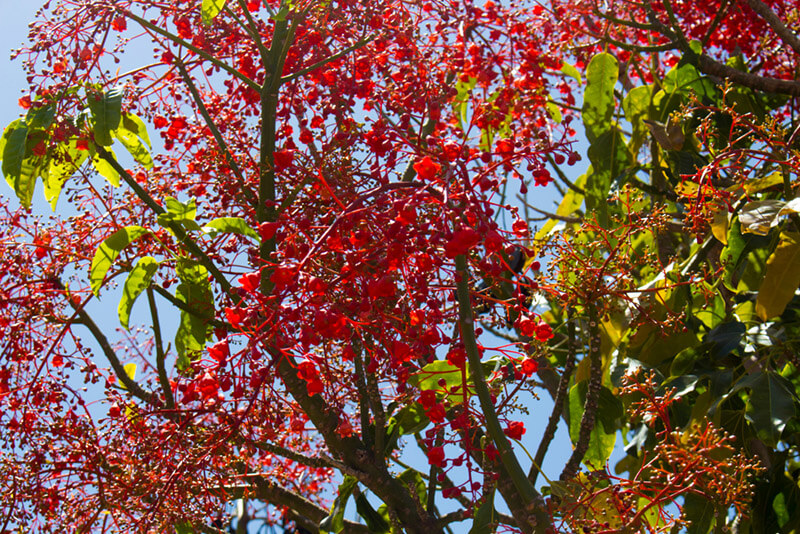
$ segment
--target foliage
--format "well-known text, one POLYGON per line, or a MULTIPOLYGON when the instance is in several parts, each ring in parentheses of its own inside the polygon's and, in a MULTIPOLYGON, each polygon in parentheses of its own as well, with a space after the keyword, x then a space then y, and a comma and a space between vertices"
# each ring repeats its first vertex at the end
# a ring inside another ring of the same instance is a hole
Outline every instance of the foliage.
POLYGON ((454 3, 379 1, 121 0, 53 0, 31 26, 30 45, 21 51, 32 90, 18 102, 26 114, 6 127, 0 140, 3 173, 20 206, 3 200, 0 233, 0 489, 4 504, 0 531, 244 532, 256 523, 315 532, 723 532, 793 532, 800 527, 798 392, 800 205, 794 193, 800 167, 797 110, 800 7, 790 0, 682 0, 454 3), (567 429, 574 448, 556 481, 541 471, 558 426, 567 429), (543 429, 533 429, 539 394, 549 396, 554 407, 543 429), (532 202, 545 185, 561 194, 554 214, 532 202), (155 61, 138 65, 134 47, 142 40, 151 43, 155 61), (38 182, 55 216, 34 217, 38 182), (619 439, 626 455, 607 466, 619 439), (114 305, 119 318, 102 317, 114 305))

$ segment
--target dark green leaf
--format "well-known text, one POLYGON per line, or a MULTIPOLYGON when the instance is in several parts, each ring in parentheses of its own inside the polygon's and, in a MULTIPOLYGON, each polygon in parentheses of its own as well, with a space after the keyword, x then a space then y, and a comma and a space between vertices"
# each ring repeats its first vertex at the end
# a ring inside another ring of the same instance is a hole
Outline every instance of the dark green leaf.
POLYGON ((55 117, 55 109, 53 105, 45 105, 45 106, 29 110, 26 116, 25 121, 30 128, 35 129, 48 129, 52 124, 55 117))
POLYGON ((376 534, 387 534, 391 532, 387 509, 385 505, 381 505, 377 512, 369 502, 364 494, 361 493, 356 496, 356 508, 358 513, 364 520, 371 533, 376 534))
POLYGON ((5 141, 2 156, 2 169, 3 173, 12 186, 22 173, 22 164, 26 154, 26 144, 28 132, 27 126, 23 123, 19 123, 12 130, 10 125, 4 132, 3 137, 5 141))
POLYGON ((491 526, 497 519, 493 504, 494 500, 494 491, 492 491, 474 514, 473 524, 468 534, 487 534, 495 531, 491 526))
POLYGON ((747 403, 747 418, 751 421, 759 436, 768 445, 775 448, 787 423, 795 414, 795 397, 793 384, 775 372, 762 372, 755 375, 757 378, 751 382, 751 393, 747 403))
POLYGON ((176 289, 176 297, 187 305, 190 311, 182 310, 178 329, 175 339, 175 345, 179 358, 179 368, 183 368, 191 361, 196 358, 205 347, 208 330, 208 323, 214 316, 214 302, 206 268, 197 262, 184 258, 179 258, 177 265, 177 272, 181 282, 176 289))
POLYGON ((724 356, 738 349, 746 332, 745 324, 734 321, 725 323, 715 328, 706 334, 705 341, 713 344, 712 350, 714 355, 718 357, 724 356))
POLYGON ((686 530, 687 534, 708 534, 713 524, 715 516, 715 507, 711 502, 704 498, 691 493, 686 493, 684 500, 684 505, 682 509, 682 516, 690 522, 686 530))
POLYGON ((345 475, 343 482, 339 485, 337 497, 335 499, 329 514, 320 522, 319 526, 320 532, 333 533, 338 534, 344 530, 344 514, 347 503, 357 485, 357 481, 353 476, 345 475))

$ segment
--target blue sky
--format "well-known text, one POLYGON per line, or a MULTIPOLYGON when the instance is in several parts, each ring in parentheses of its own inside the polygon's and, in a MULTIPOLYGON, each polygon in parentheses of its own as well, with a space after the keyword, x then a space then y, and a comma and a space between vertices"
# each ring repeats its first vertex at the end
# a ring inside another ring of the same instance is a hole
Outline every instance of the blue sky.
POLYGON ((42 6, 44 2, 35 0, 0 0, 0 46, 0 72, 2 76, 0 86, 0 128, 4 128, 9 123, 19 117, 22 110, 17 106, 17 101, 22 95, 21 91, 26 86, 24 72, 20 61, 10 61, 11 50, 17 48, 26 41, 29 23, 33 20, 37 9, 42 6))

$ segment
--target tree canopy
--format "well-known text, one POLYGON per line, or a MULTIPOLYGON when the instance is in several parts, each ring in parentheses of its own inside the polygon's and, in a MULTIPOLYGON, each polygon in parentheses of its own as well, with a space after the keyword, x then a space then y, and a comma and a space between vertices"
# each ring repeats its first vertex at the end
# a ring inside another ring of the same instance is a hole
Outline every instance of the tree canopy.
POLYGON ((799 3, 793 0, 510 0, 501 2, 378 0, 50 0, 31 25, 29 44, 17 52, 31 84, 0 140, 2 172, 14 196, 0 203, 0 532, 245 532, 275 526, 290 532, 361 533, 787 533, 800 531, 800 297, 800 232, 799 3), (564 465, 555 466, 547 454, 560 427, 573 443, 564 465), (557 204, 542 202, 542 191, 557 191, 557 204))

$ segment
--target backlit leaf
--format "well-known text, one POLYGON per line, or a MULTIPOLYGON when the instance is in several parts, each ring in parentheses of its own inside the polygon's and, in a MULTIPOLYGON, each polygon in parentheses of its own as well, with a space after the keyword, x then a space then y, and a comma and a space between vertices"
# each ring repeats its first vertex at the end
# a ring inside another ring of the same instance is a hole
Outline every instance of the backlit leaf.
POLYGON ((792 232, 785 232, 781 234, 780 241, 774 251, 767 260, 766 272, 758 293, 756 304, 756 312, 762 320, 767 320, 782 313, 800 285, 800 234, 792 232))
POLYGON ((129 324, 131 310, 136 300, 146 288, 150 285, 151 281, 159 266, 158 261, 148 255, 140 259, 134 268, 129 274, 125 282, 123 290, 123 294, 118 307, 118 314, 121 325, 127 329, 129 324))
POLYGON ((112 132, 119 127, 122 117, 121 109, 124 92, 124 86, 117 86, 107 91, 101 95, 89 95, 88 100, 90 109, 94 123, 93 133, 95 142, 102 146, 109 146, 113 143, 112 132))
POLYGON ((582 109, 582 115, 587 137, 592 144, 602 135, 612 127, 612 118, 615 107, 615 103, 613 90, 617 82, 619 69, 618 62, 613 55, 606 53, 599 53, 590 60, 586 70, 587 84, 584 95, 584 103, 582 109))
POLYGON ((139 226, 128 226, 117 231, 105 240, 98 248, 94 256, 90 269, 90 283, 92 290, 95 295, 99 295, 99 290, 108 271, 121 251, 132 242, 149 232, 149 230, 139 226))
POLYGON ((204 24, 209 25, 213 20, 222 10, 225 6, 228 0, 203 0, 201 9, 202 19, 204 24))
POLYGON ((210 234, 223 233, 233 233, 247 236, 252 238, 257 241, 260 241, 260 235, 251 227, 247 223, 244 219, 236 217, 221 217, 211 220, 202 227, 203 232, 210 234))

